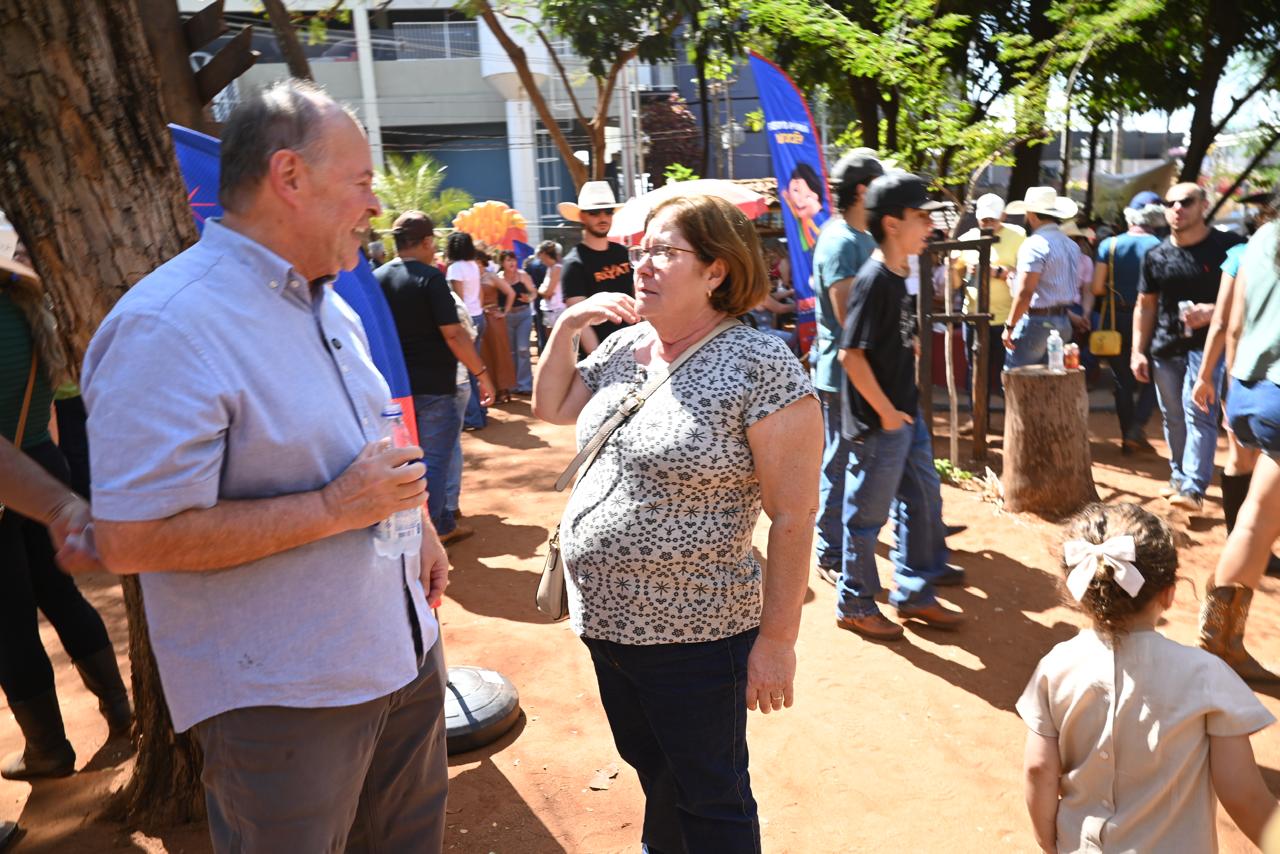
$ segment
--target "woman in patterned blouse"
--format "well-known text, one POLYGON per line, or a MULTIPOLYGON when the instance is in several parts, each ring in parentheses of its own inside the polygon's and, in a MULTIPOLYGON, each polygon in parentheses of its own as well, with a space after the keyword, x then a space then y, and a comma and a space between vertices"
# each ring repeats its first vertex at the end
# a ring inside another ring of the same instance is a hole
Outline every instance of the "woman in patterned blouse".
MULTIPOLYGON (((746 710, 776 711, 792 704, 797 635, 815 517, 822 428, 818 405, 805 370, 782 342, 742 324, 710 340, 613 434, 575 488, 562 519, 560 540, 567 570, 571 623, 592 654, 604 706, 620 755, 636 769, 647 798, 642 840, 649 852, 756 852, 760 846, 758 814, 749 783, 745 724, 746 710), (751 536, 762 507, 770 519, 767 578, 751 549, 751 536)), ((769 286, 758 239, 746 216, 721 198, 691 196, 668 201, 651 212, 642 245, 632 249, 637 294, 601 293, 567 308, 553 330, 535 382, 534 413, 553 424, 576 424, 579 446, 588 441, 628 394, 635 392, 725 319, 742 314, 761 301, 769 286), (609 337, 583 362, 575 364, 575 337, 586 326, 603 321, 634 324, 609 337)))

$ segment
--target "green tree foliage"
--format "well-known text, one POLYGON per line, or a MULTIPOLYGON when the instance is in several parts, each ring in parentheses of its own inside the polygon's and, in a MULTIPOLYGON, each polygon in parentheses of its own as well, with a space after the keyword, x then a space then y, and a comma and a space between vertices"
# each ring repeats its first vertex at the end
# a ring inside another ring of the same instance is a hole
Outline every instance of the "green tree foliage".
POLYGON ((452 221, 453 217, 473 204, 473 198, 465 191, 455 188, 439 188, 445 177, 446 167, 423 152, 409 157, 393 154, 387 157, 385 170, 376 172, 374 178, 374 191, 383 205, 383 215, 372 222, 376 230, 387 231, 399 214, 409 210, 420 210, 427 214, 437 226, 443 226, 452 221))
POLYGON ((1001 0, 995 3, 972 0, 871 0, 831 0, 815 3, 804 0, 758 0, 745 8, 757 39, 773 48, 784 66, 808 86, 825 84, 834 99, 834 114, 851 118, 840 144, 871 146, 910 169, 932 173, 939 184, 963 199, 977 174, 989 163, 1014 165, 1016 182, 1032 183, 1038 178, 1039 154, 1035 147, 1049 138, 1053 117, 1046 116, 1051 86, 1070 78, 1077 87, 1091 81, 1078 70, 1096 52, 1135 40, 1137 23, 1157 11, 1161 0, 1120 0, 1108 3, 1087 0, 1001 0))

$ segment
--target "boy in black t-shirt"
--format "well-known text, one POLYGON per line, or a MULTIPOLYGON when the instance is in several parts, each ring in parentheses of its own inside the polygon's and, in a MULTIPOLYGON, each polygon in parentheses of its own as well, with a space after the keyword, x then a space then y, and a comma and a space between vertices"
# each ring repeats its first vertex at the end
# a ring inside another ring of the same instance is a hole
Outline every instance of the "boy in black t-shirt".
POLYGON ((876 640, 900 639, 904 630, 881 613, 874 599, 881 589, 875 563, 875 548, 879 532, 893 512, 898 540, 890 555, 895 567, 896 588, 889 598, 903 619, 917 619, 938 628, 956 628, 963 616, 936 601, 933 585, 963 584, 963 572, 949 567, 941 509, 940 481, 934 468, 931 439, 920 415, 915 374, 916 313, 905 283, 909 256, 922 252, 932 226, 928 212, 942 205, 928 200, 924 181, 906 172, 889 172, 870 183, 865 199, 868 228, 879 246, 859 272, 851 288, 838 354, 847 379, 842 392, 843 432, 851 444, 845 491, 843 564, 837 591, 837 626, 876 640))
MULTIPOLYGON (((1175 506, 1199 511, 1212 476, 1218 435, 1217 409, 1207 413, 1193 405, 1184 407, 1183 402, 1191 400, 1193 386, 1199 373, 1227 250, 1244 240, 1240 236, 1212 229, 1204 222, 1209 203, 1202 188, 1191 182, 1172 186, 1165 198, 1166 216, 1172 229, 1169 237, 1146 253, 1142 262, 1138 301, 1134 318, 1132 370, 1137 380, 1154 383, 1170 452, 1171 480, 1162 494, 1175 506), (1184 314, 1179 305, 1187 302, 1192 305, 1184 314)), ((1212 372, 1217 399, 1221 397, 1223 366, 1220 360, 1212 372)))

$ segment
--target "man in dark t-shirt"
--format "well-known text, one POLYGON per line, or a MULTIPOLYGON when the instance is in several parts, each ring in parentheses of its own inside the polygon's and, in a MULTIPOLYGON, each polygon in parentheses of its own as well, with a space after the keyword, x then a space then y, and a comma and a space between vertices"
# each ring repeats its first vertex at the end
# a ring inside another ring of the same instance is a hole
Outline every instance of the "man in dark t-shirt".
MULTIPOLYGON (((1195 406, 1183 407, 1183 401, 1189 399, 1203 360, 1205 344, 1227 250, 1243 240, 1237 235, 1212 229, 1204 222, 1209 203, 1202 188, 1191 182, 1173 186, 1165 197, 1166 217, 1171 227, 1170 236, 1143 256, 1133 336, 1132 367, 1134 376, 1144 382, 1154 382, 1171 458, 1171 480, 1163 492, 1170 504, 1194 511, 1201 509, 1212 474, 1218 434, 1217 412, 1205 413, 1195 406)), ((1220 360, 1213 372, 1216 397, 1220 399, 1224 364, 1220 360)))
POLYGON ((457 400, 457 367, 460 360, 477 377, 483 405, 493 402, 493 384, 460 319, 453 293, 443 274, 431 262, 434 257, 434 226, 427 214, 411 210, 398 217, 392 229, 399 257, 374 270, 395 323, 412 389, 419 442, 427 470, 428 512, 442 543, 454 542, 475 532, 470 527, 459 525, 446 507, 448 466, 461 431, 462 417, 457 400))
MULTIPOLYGON (((582 241, 564 256, 561 274, 562 291, 566 305, 572 305, 597 293, 612 292, 634 296, 632 266, 625 246, 607 240, 617 205, 609 182, 597 181, 584 184, 577 204, 561 202, 559 209, 562 216, 583 226, 582 241)), ((604 322, 583 330, 580 341, 583 351, 589 354, 604 338, 624 325, 604 322)))
POLYGON ((878 247, 860 269, 850 289, 838 354, 846 378, 842 392, 842 430, 850 444, 844 506, 845 545, 837 594, 837 626, 874 640, 897 640, 904 630, 881 613, 875 599, 881 588, 874 558, 878 534, 892 513, 897 521, 897 544, 891 553, 897 589, 889 596, 901 619, 916 619, 938 628, 955 629, 964 618, 937 601, 933 586, 963 583, 963 571, 949 567, 941 509, 940 481, 934 468, 931 439, 921 416, 915 374, 916 315, 905 285, 909 256, 921 253, 932 226, 928 212, 941 205, 928 199, 925 182, 909 173, 892 171, 872 181, 865 194, 868 228, 878 247))

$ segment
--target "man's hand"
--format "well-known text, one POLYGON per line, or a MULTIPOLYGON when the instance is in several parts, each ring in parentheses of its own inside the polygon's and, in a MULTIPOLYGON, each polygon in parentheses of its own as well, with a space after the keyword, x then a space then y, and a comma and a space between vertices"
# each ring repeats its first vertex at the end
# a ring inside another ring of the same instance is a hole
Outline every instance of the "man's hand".
POLYGON ((1215 307, 1213 303, 1200 303, 1195 305, 1187 311, 1185 318, 1186 325, 1191 329, 1198 329, 1206 327, 1211 323, 1215 307))
POLYGON ((322 501, 329 514, 344 530, 353 530, 370 526, 401 510, 408 510, 423 505, 425 489, 425 467, 421 461, 423 453, 420 447, 393 448, 387 438, 367 445, 345 471, 321 490, 322 501))
POLYGON ((1004 348, 1011 353, 1015 348, 1015 343, 1013 335, 1013 330, 1012 326, 1006 325, 1002 334, 1002 341, 1004 348))
POLYGON ((1086 317, 1068 311, 1069 322, 1076 333, 1082 335, 1091 332, 1091 321, 1086 317))
POLYGON ((1136 351, 1131 355, 1131 371, 1136 379, 1140 382, 1147 383, 1151 382, 1148 356, 1136 351))
POLYGON ((881 427, 885 432, 889 432, 897 430, 903 427, 914 423, 913 417, 903 412, 896 410, 892 410, 886 415, 881 415, 881 427))
POLYGON ((496 391, 489 371, 487 371, 477 377, 477 382, 481 405, 487 407, 492 405, 496 397, 496 391))
POLYGON ((440 606, 445 589, 448 585, 449 561, 444 547, 440 542, 433 526, 428 523, 424 525, 420 556, 420 579, 426 594, 428 606, 433 609, 440 606))
POLYGON ((747 708, 753 712, 757 709, 766 714, 792 705, 794 701, 794 679, 796 664, 794 645, 757 635, 748 658, 748 680, 746 690, 747 708))
POLYGON ((70 574, 77 574, 105 570, 98 557, 92 535, 92 517, 88 503, 72 493, 68 499, 54 510, 48 524, 49 533, 56 549, 55 560, 64 571, 70 574))

